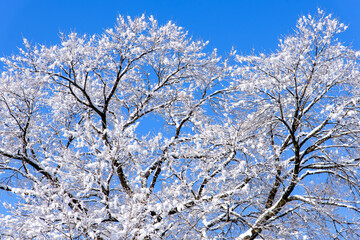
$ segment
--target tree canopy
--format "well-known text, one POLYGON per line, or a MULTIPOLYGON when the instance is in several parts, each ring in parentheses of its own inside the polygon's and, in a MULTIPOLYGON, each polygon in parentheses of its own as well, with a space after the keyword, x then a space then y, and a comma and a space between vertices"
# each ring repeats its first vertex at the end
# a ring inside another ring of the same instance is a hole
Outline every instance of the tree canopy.
POLYGON ((346 30, 346 26, 331 16, 319 11, 317 16, 301 16, 293 33, 280 40, 278 50, 270 54, 239 55, 233 50, 225 58, 206 50, 206 42, 192 40, 183 29, 170 22, 161 26, 153 17, 125 18, 120 15, 114 28, 106 30, 103 34, 90 36, 73 33, 61 36, 61 44, 52 46, 34 45, 24 39, 24 47, 18 54, 1 59, 6 66, 0 78, 0 193, 8 192, 18 200, 16 204, 6 206, 11 214, 0 216, 0 236, 4 239, 271 239, 354 239, 360 237, 359 147, 360 133, 359 51, 347 46, 338 39, 338 34, 346 30))

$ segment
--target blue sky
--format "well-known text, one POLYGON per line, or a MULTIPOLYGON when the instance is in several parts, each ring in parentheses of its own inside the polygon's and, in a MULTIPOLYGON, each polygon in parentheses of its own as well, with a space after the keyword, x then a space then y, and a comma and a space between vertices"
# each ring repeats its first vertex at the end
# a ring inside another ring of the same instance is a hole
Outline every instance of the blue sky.
POLYGON ((162 24, 170 20, 185 28, 194 39, 210 40, 210 48, 218 48, 221 53, 227 53, 233 45, 240 53, 251 53, 253 49, 267 52, 276 50, 279 37, 291 33, 299 16, 304 14, 315 13, 317 8, 321 8, 328 13, 332 13, 343 22, 349 25, 349 30, 342 36, 344 41, 351 43, 356 48, 360 49, 360 1, 356 0, 243 0, 224 0, 220 1, 210 0, 205 1, 195 0, 135 0, 87 1, 65 0, 61 1, 21 0, 0 0, 0 56, 9 55, 17 52, 17 47, 22 46, 22 37, 28 38, 32 43, 55 44, 59 42, 58 33, 73 31, 92 34, 100 33, 105 29, 113 26, 118 15, 140 16, 141 14, 154 15, 162 24))
MULTIPOLYGON (((291 33, 299 16, 310 13, 314 14, 320 8, 332 14, 350 27, 342 36, 342 41, 349 43, 355 48, 360 49, 360 0, 354 0, 268 0, 224 0, 220 1, 210 0, 205 1, 195 0, 133 0, 89 1, 64 0, 60 1, 52 0, 45 1, 35 0, 0 0, 0 57, 9 55, 18 52, 17 47, 22 47, 22 38, 25 37, 33 43, 39 43, 48 45, 59 43, 59 32, 69 33, 71 31, 90 34, 102 33, 104 29, 114 26, 117 15, 139 16, 143 14, 152 15, 162 23, 170 20, 185 28, 194 39, 210 40, 209 51, 213 48, 218 48, 221 54, 229 52, 233 46, 239 53, 250 54, 253 49, 257 52, 263 51, 268 52, 275 51, 280 37, 291 33)), ((7 199, 6 194, 0 192, 0 201, 7 199)), ((0 214, 4 211, 0 206, 0 214)))

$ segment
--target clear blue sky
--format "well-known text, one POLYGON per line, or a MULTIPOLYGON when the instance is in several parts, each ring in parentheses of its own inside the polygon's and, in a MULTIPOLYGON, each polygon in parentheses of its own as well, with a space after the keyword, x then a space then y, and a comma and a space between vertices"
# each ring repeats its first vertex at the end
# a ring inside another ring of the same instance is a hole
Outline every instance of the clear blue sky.
POLYGON ((257 51, 272 51, 276 49, 278 38, 289 33, 295 27, 296 21, 301 14, 316 13, 316 9, 319 7, 328 13, 332 13, 349 26, 349 30, 343 35, 343 40, 352 43, 354 47, 360 49, 360 0, 242 0, 209 0, 205 1, 195 0, 108 0, 96 1, 64 0, 60 1, 52 0, 0 0, 0 57, 13 53, 17 53, 17 47, 22 46, 22 37, 27 38, 34 43, 49 44, 59 43, 58 33, 61 31, 67 33, 72 30, 82 33, 100 33, 105 29, 113 26, 118 15, 138 16, 142 14, 153 15, 162 23, 171 20, 183 27, 196 39, 209 40, 211 48, 217 47, 221 53, 228 52, 233 45, 240 53, 251 53, 253 48, 257 51))
MULTIPOLYGON (((240 53, 251 53, 254 48, 256 52, 263 51, 269 52, 275 51, 280 36, 289 34, 295 26, 297 18, 301 15, 310 13, 314 14, 320 8, 340 19, 344 23, 349 25, 349 29, 342 36, 342 40, 352 44, 354 48, 360 49, 360 0, 241 0, 209 0, 205 1, 195 0, 122 0, 99 1, 53 0, 0 0, 0 57, 9 55, 18 52, 17 47, 22 47, 22 38, 24 37, 35 43, 50 45, 59 43, 59 32, 69 33, 71 30, 90 34, 102 33, 104 29, 112 27, 115 23, 118 14, 127 15, 134 17, 143 14, 154 15, 162 24, 170 20, 185 28, 194 39, 210 40, 210 48, 218 48, 220 53, 229 52, 233 45, 240 53)), ((0 193, 0 202, 7 198, 7 194, 0 193)), ((4 212, 0 204, 0 213, 4 212)))

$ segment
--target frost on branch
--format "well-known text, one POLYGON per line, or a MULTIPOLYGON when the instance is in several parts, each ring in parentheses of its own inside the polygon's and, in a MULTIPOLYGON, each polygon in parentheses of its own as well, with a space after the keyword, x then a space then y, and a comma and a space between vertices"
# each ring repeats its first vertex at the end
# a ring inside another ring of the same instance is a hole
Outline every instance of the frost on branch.
POLYGON ((220 58, 215 51, 209 53, 205 52, 206 43, 191 40, 183 29, 170 22, 161 27, 154 18, 118 18, 115 27, 100 35, 82 36, 72 33, 61 38, 61 44, 48 47, 38 45, 32 46, 24 39, 24 47, 19 54, 2 60, 7 66, 0 79, 0 191, 12 193, 20 201, 9 207, 10 215, 0 217, 0 236, 5 239, 269 239, 339 238, 350 239, 358 236, 359 166, 359 78, 358 53, 342 44, 336 36, 347 28, 332 17, 319 12, 317 17, 307 16, 300 19, 294 34, 280 41, 279 50, 273 54, 256 56, 236 56, 233 51, 228 58, 220 58))

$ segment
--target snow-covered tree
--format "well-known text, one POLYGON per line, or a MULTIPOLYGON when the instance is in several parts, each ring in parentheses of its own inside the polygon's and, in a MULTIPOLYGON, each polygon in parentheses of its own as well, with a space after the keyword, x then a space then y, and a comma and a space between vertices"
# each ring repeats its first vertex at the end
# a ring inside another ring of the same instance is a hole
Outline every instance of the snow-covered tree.
POLYGON ((10 214, 0 217, 0 236, 5 239, 280 239, 349 239, 360 236, 359 148, 360 126, 359 106, 360 102, 358 52, 342 44, 336 36, 347 28, 330 16, 319 11, 317 17, 307 16, 299 19, 295 33, 281 40, 278 51, 268 55, 238 57, 233 51, 225 60, 215 52, 205 52, 206 43, 190 39, 184 30, 170 22, 162 27, 154 18, 118 18, 116 26, 101 35, 78 36, 75 32, 61 38, 61 44, 52 46, 32 45, 25 40, 19 54, 1 60, 6 66, 0 78, 0 192, 9 192, 19 202, 7 206, 10 214))

